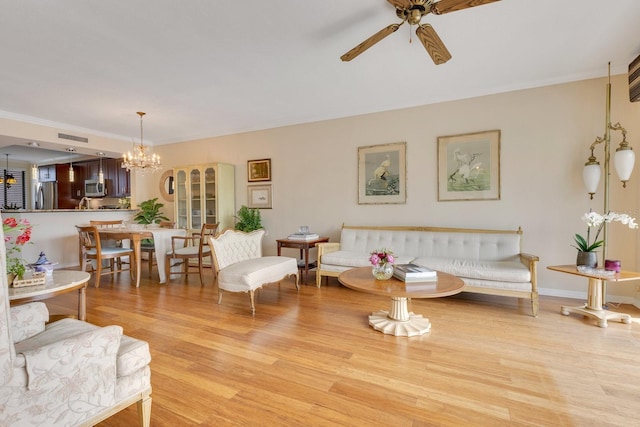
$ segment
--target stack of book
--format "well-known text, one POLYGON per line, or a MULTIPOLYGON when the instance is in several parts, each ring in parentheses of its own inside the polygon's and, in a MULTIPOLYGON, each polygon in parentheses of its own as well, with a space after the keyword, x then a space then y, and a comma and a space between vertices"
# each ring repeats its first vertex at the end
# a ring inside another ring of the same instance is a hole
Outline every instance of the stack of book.
POLYGON ((431 269, 414 264, 399 264, 394 266, 394 271, 393 275, 398 279, 405 282, 418 282, 433 281, 437 280, 437 272, 431 269))
POLYGON ((295 234, 290 234, 288 237, 289 240, 293 240, 308 241, 315 240, 319 238, 319 235, 315 233, 293 233, 295 234))

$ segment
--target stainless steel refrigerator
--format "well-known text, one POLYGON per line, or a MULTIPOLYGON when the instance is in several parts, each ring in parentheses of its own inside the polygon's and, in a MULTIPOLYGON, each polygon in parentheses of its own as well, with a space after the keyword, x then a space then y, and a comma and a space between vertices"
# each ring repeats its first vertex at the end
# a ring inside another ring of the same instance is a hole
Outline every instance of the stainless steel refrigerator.
POLYGON ((37 182, 35 190, 35 201, 34 208, 37 210, 49 210, 58 209, 58 203, 57 182, 37 182))

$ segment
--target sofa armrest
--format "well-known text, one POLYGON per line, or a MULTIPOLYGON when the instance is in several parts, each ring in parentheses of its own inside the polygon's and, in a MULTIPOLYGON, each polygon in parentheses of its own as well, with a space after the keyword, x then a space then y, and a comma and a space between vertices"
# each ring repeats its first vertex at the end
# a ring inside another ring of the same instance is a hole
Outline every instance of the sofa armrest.
POLYGON ((539 260, 538 256, 526 253, 520 253, 520 261, 529 269, 531 276, 532 292, 537 292, 537 264, 539 260))
POLYGON ((340 248, 340 243, 330 242, 323 242, 325 243, 320 243, 316 244, 317 252, 317 263, 318 267, 320 266, 321 258, 323 254, 334 252, 338 251, 340 248))
POLYGON ((11 324, 11 330, 12 338, 14 343, 20 342, 33 336, 41 332, 45 329, 45 324, 49 319, 49 312, 44 302, 34 302, 16 306, 10 308, 11 324))
POLYGON ((121 326, 106 326, 93 331, 86 332, 66 339, 22 352, 25 358, 29 390, 59 390, 62 385, 67 382, 76 382, 76 388, 86 391, 104 393, 108 400, 112 400, 115 392, 116 372, 116 359, 123 331, 121 326))

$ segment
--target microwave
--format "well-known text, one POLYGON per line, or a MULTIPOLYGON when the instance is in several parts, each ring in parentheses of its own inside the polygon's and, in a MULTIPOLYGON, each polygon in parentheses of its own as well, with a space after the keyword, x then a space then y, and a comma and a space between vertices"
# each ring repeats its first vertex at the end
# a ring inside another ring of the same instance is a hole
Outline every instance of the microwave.
POLYGON ((97 180, 84 180, 84 197, 104 197, 107 195, 106 182, 101 183, 97 180))

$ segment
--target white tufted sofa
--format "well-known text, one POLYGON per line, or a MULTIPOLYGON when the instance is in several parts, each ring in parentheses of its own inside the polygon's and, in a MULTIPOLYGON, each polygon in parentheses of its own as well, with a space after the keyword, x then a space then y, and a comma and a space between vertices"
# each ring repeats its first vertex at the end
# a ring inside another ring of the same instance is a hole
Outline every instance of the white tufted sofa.
POLYGON ((377 227, 347 226, 343 225, 339 243, 321 243, 316 245, 318 249, 318 258, 316 276, 316 284, 320 288, 322 277, 336 277, 345 270, 356 267, 370 266, 369 260, 370 252, 382 248, 392 250, 397 259, 396 263, 413 263, 455 275, 465 282, 465 292, 470 292, 527 298, 531 300, 533 316, 538 316, 537 266, 539 257, 521 252, 522 230, 490 230, 426 227, 377 227))
POLYGON ((222 233, 210 238, 209 242, 213 252, 214 265, 217 276, 219 298, 217 304, 221 303, 223 290, 231 292, 249 292, 251 312, 255 314, 254 292, 265 284, 277 282, 288 276, 295 276, 296 289, 299 289, 297 260, 293 258, 280 256, 262 256, 262 240, 265 233, 264 229, 256 230, 249 233, 227 229, 222 233))

